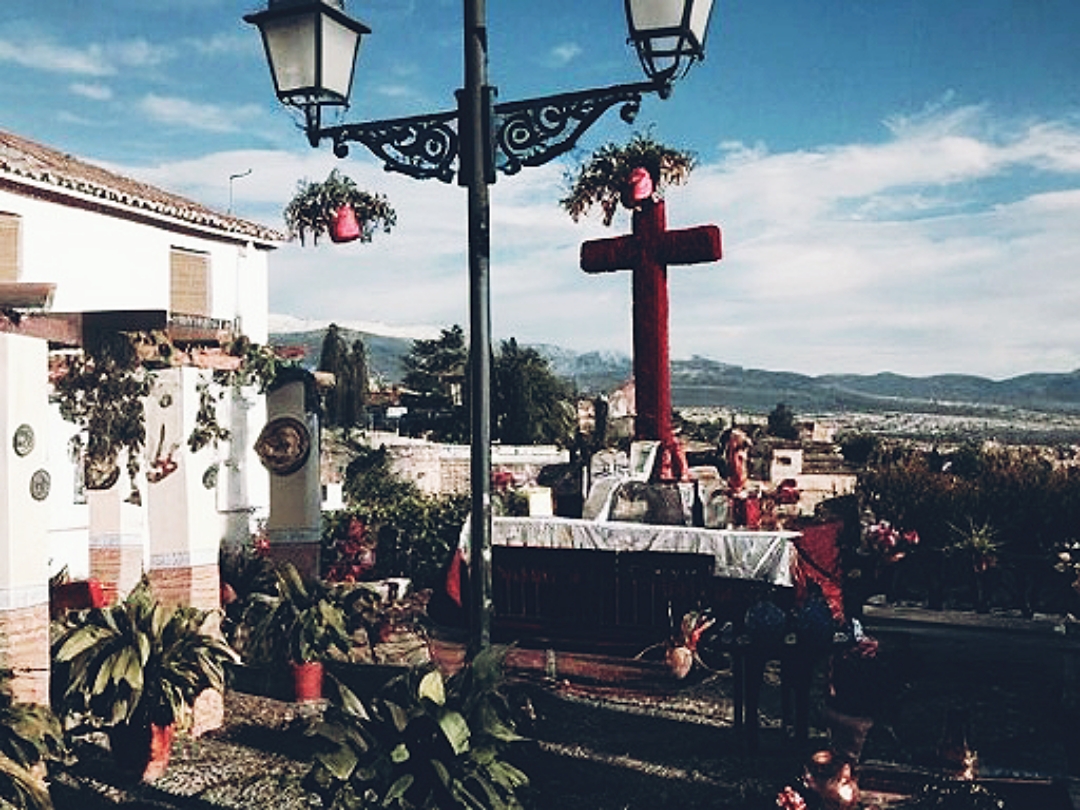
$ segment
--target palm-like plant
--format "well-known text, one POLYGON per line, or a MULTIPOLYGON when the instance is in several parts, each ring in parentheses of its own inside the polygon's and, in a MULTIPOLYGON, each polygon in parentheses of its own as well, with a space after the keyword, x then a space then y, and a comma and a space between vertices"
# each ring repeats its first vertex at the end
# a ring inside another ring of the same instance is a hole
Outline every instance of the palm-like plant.
POLYGON ((471 663, 446 680, 435 667, 417 667, 390 681, 367 703, 340 684, 323 718, 308 730, 315 749, 313 765, 304 784, 322 798, 324 806, 350 810, 365 808, 476 808, 510 810, 523 806, 516 792, 529 783, 526 775, 508 762, 504 755, 511 744, 523 740, 516 732, 508 701, 502 690, 505 647, 488 647, 478 653, 471 663))
POLYGON ((318 238, 330 231, 335 213, 343 206, 352 206, 360 225, 359 241, 370 242, 376 230, 381 228, 387 234, 396 223, 396 214, 385 195, 370 193, 359 188, 351 178, 333 169, 324 182, 300 181, 296 193, 284 210, 284 219, 290 237, 299 239, 304 245, 306 236, 310 234, 314 243, 318 243, 318 238))
POLYGON ((196 697, 206 689, 225 690, 225 663, 238 658, 224 640, 209 630, 213 612, 182 606, 169 613, 154 597, 145 578, 124 601, 112 607, 90 610, 75 615, 53 645, 54 676, 60 713, 69 727, 83 724, 92 727, 171 725, 193 704, 196 697))
POLYGON ((636 168, 644 168, 649 174, 656 192, 661 194, 666 186, 683 184, 695 165, 695 158, 691 153, 668 147, 646 135, 636 133, 626 145, 608 144, 595 151, 573 176, 567 176, 571 186, 568 195, 559 202, 575 221, 594 206, 600 205, 605 226, 609 226, 620 203, 632 171, 636 168))
POLYGON ((317 579, 306 583, 293 565, 286 563, 276 569, 277 588, 274 594, 256 592, 249 595, 249 603, 244 619, 251 629, 246 649, 254 661, 265 663, 286 660, 295 663, 315 662, 326 659, 334 648, 347 656, 353 642, 348 633, 344 614, 329 588, 317 579))
POLYGON ((52 807, 47 791, 38 772, 46 761, 64 758, 66 747, 60 722, 47 706, 15 702, 10 688, 11 670, 1 669, 0 674, 0 806, 48 810, 52 807))

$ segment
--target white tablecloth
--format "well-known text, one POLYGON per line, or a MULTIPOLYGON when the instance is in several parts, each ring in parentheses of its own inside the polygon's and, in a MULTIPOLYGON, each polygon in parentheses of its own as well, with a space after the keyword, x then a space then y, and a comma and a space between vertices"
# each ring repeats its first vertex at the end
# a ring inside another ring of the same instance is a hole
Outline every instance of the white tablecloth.
MULTIPOLYGON (((667 552, 711 555, 714 560, 714 575, 718 577, 757 580, 781 586, 792 586, 792 564, 797 553, 793 541, 800 533, 788 531, 724 530, 618 522, 598 522, 558 517, 494 517, 491 542, 496 546, 562 549, 580 549, 622 552, 667 552)), ((461 546, 468 561, 469 522, 462 529, 461 546)))

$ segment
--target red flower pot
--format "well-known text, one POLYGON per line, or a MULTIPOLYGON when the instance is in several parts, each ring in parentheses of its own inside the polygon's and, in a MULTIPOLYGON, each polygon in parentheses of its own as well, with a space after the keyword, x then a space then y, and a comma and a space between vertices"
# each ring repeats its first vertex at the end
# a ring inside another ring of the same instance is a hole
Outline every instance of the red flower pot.
POLYGON ((291 668, 293 679, 295 701, 299 703, 320 701, 322 697, 322 690, 324 669, 321 662, 313 661, 314 662, 292 663, 291 668))
POLYGON ((149 782, 156 780, 164 774, 168 766, 175 729, 175 725, 160 726, 155 724, 128 724, 124 723, 109 729, 108 734, 112 754, 118 768, 122 771, 138 776, 142 781, 149 782))
POLYGON ((361 233, 361 226, 351 205, 342 205, 335 211, 329 232, 331 240, 336 243, 342 243, 352 241, 360 237, 361 233))

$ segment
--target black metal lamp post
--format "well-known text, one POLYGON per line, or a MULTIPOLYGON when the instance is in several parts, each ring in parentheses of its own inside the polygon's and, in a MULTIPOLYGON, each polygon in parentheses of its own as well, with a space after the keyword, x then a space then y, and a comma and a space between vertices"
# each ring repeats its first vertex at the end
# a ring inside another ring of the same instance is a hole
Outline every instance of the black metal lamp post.
POLYGON ((629 32, 649 81, 495 104, 495 89, 487 83, 486 0, 464 0, 464 89, 457 91, 457 110, 404 118, 322 127, 323 106, 347 106, 354 64, 361 37, 371 30, 344 14, 341 0, 269 0, 269 9, 243 17, 260 28, 279 101, 304 111, 306 135, 313 147, 328 138, 337 157, 347 156, 350 142, 359 142, 384 161, 385 168, 420 179, 453 180, 455 160, 459 184, 468 188, 471 415, 471 464, 470 637, 473 652, 490 644, 491 601, 490 380, 490 218, 489 185, 495 181, 496 169, 512 175, 526 166, 540 166, 572 148, 582 134, 612 106, 621 105, 620 115, 629 123, 635 119, 644 92, 668 97, 672 82, 684 75, 694 62, 702 59, 712 0, 624 0, 629 32))

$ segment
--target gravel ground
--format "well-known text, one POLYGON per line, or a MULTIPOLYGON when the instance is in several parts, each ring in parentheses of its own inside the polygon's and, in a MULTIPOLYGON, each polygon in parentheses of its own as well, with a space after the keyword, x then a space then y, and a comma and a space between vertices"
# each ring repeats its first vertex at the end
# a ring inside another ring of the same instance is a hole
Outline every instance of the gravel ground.
MULTIPOLYGON (((760 752, 748 757, 732 728, 731 679, 729 671, 707 672, 697 667, 687 680, 661 679, 619 688, 544 676, 541 672, 515 673, 510 683, 517 703, 527 708, 521 731, 531 738, 512 757, 533 782, 523 796, 529 810, 628 810, 666 808, 774 809, 777 790, 798 776, 807 753, 827 744, 819 717, 811 715, 811 739, 806 747, 798 746, 780 726, 777 670, 769 668, 762 694, 760 752)), ((982 632, 903 626, 882 629, 882 643, 899 644, 909 668, 906 686, 890 716, 875 726, 867 742, 866 758, 920 767, 937 744, 946 708, 961 706, 973 711, 973 740, 985 773, 1016 771, 1049 774, 1067 779, 1080 809, 1078 762, 1067 752, 1075 746, 1075 726, 1064 722, 1062 664, 1056 648, 1030 632, 986 635, 982 632)), ((293 704, 232 691, 225 697, 226 726, 195 741, 177 739, 167 773, 153 784, 133 783, 114 770, 108 750, 92 740, 81 745, 77 764, 52 774, 52 791, 57 810, 102 810, 113 807, 206 810, 213 808, 303 808, 320 806, 298 786, 308 767, 300 728, 303 710, 293 704)), ((821 698, 824 677, 818 676, 814 696, 821 698)))

